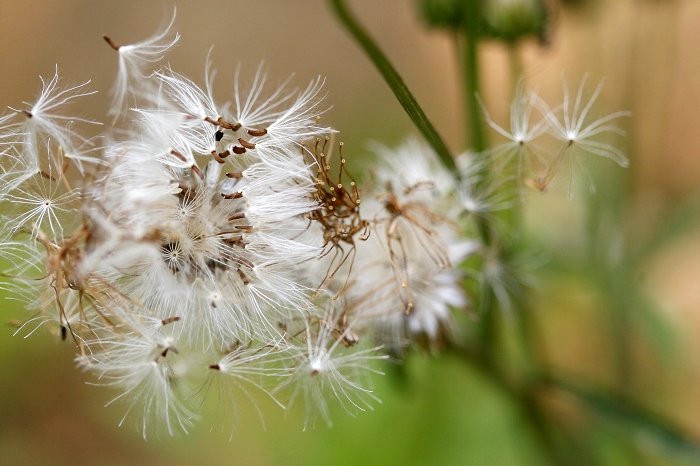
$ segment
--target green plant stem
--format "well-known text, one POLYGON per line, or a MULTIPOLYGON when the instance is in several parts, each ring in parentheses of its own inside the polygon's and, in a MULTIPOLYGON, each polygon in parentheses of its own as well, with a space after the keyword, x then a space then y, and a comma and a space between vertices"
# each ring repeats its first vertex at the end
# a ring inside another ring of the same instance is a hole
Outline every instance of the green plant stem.
MULTIPOLYGON (((486 139, 485 134, 479 101, 480 89, 478 49, 478 38, 473 34, 468 32, 463 35, 463 71, 465 107, 469 124, 468 134, 472 146, 472 150, 478 154, 482 154, 486 148, 486 139)), ((489 168, 488 164, 482 169, 487 173, 489 168)))
MULTIPOLYGON (((480 170, 477 183, 477 191, 488 189, 487 185, 490 181, 490 175, 491 165, 486 153, 486 140, 479 100, 480 91, 477 25, 471 16, 465 19, 465 24, 469 24, 458 38, 462 53, 462 76, 465 112, 465 117, 468 122, 466 128, 466 140, 470 142, 473 150, 479 158, 480 170)), ((481 356, 488 365, 495 365, 495 352, 498 329, 498 301, 491 285, 488 281, 484 281, 479 294, 479 313, 481 317, 481 322, 479 330, 479 343, 481 356)), ((487 255, 492 256, 489 260, 500 261, 501 252, 495 239, 490 214, 476 216, 476 227, 481 240, 487 250, 487 255)), ((471 10, 464 13, 470 15, 479 13, 471 10)))
POLYGON ((348 30, 377 68, 414 124, 434 150, 444 165, 456 174, 458 173, 454 159, 444 142, 396 70, 374 41, 358 22, 347 8, 343 0, 329 0, 330 5, 337 15, 341 22, 348 30))
MULTIPOLYGON (((549 423, 537 400, 537 391, 540 386, 540 363, 533 339, 533 330, 534 322, 529 321, 530 316, 522 303, 516 303, 519 319, 518 323, 522 336, 529 367, 523 386, 514 386, 498 368, 495 352, 497 345, 499 322, 498 302, 495 291, 489 283, 485 283, 481 290, 479 300, 482 322, 480 328, 479 366, 482 371, 504 388, 518 404, 530 424, 533 433, 541 445, 551 464, 571 464, 572 458, 564 458, 549 430, 549 423)), ((481 94, 478 47, 479 41, 477 26, 472 18, 467 20, 472 22, 472 27, 465 30, 462 36, 462 66, 465 106, 465 115, 468 121, 467 138, 471 143, 481 166, 479 181, 479 189, 490 189, 492 164, 490 158, 491 154, 487 150, 487 137, 479 99, 481 94)), ((517 245, 499 238, 492 224, 497 220, 490 214, 477 218, 477 228, 485 246, 491 249, 492 260, 506 263, 517 245)), ((502 213, 502 217, 514 232, 519 232, 520 218, 517 201, 511 208, 502 213)), ((513 190, 517 193, 517 183, 508 183, 503 189, 513 190)), ((513 68, 518 64, 513 56, 515 52, 511 49, 511 56, 513 68)), ((474 357, 470 362, 474 365, 474 357)))

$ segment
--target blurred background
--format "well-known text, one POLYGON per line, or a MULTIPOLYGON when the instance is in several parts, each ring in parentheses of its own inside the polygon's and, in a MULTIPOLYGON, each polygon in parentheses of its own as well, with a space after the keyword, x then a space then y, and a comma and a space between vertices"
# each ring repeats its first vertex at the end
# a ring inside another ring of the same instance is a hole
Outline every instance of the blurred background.
MULTIPOLYGON (((562 101, 562 72, 573 87, 589 72, 589 95, 602 78, 606 79, 599 106, 607 111, 630 110, 624 149, 632 163, 625 171, 610 163, 594 168, 598 193, 569 200, 564 189, 529 198, 526 213, 528 232, 541 246, 532 295, 540 356, 550 369, 597 389, 582 396, 551 387, 538 395, 554 437, 567 436, 588 452, 586 464, 635 465, 700 464, 700 379, 700 29, 700 2, 693 0, 552 0, 546 45, 535 39, 523 41, 514 49, 494 41, 481 45, 483 99, 493 119, 506 125, 515 81, 511 71, 513 53, 519 56, 525 81, 551 103, 562 101), (591 393, 624 394, 645 416, 591 393)), ((20 304, 2 300, 0 318, 0 464, 111 465, 131 464, 176 465, 413 464, 548 465, 523 411, 500 386, 451 355, 414 354, 402 367, 386 367, 387 377, 376 377, 376 395, 384 402, 354 418, 336 409, 333 429, 320 424, 304 433, 301 405, 286 413, 260 399, 264 424, 248 402, 240 402, 235 435, 201 422, 187 434, 143 440, 130 417, 120 428, 121 408, 104 406, 114 395, 74 368, 72 345, 40 331, 25 340, 8 323, 26 316, 20 304)), ((201 83, 208 49, 218 75, 214 86, 219 100, 228 99, 236 66, 250 78, 261 61, 269 67, 270 89, 294 73, 293 84, 303 87, 318 75, 325 77, 329 109, 325 121, 339 130, 352 171, 361 172, 369 140, 395 145, 415 130, 386 85, 321 0, 178 1, 175 28, 183 38, 166 58, 175 70, 201 83)), ((117 64, 116 55, 101 39, 104 33, 123 45, 147 38, 171 17, 173 2, 0 0, 0 104, 16 107, 35 98, 41 87, 39 76, 50 77, 57 63, 63 79, 76 84, 90 79, 98 94, 82 100, 83 116, 104 121, 117 64)), ((352 0, 348 3, 384 49, 454 153, 466 148, 457 53, 450 33, 427 29, 413 1, 352 0)), ((506 349, 509 322, 502 323, 506 349)))

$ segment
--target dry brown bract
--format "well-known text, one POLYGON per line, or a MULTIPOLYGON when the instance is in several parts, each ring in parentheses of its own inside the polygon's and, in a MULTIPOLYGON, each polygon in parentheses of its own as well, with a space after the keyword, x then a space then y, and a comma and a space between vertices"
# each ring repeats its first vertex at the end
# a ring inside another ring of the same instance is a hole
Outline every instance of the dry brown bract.
MULTIPOLYGON (((324 248, 324 256, 334 253, 327 272, 319 287, 329 286, 336 274, 345 263, 349 261, 348 278, 351 273, 356 253, 356 238, 363 241, 369 237, 369 222, 361 218, 359 208, 361 201, 359 192, 355 181, 345 167, 346 162, 342 154, 343 142, 339 144, 340 165, 338 171, 337 178, 331 173, 330 156, 325 154, 330 138, 326 136, 325 140, 316 139, 313 149, 303 148, 307 154, 311 155, 318 168, 314 181, 317 189, 315 196, 320 208, 309 214, 309 219, 317 222, 323 228, 324 248), (347 177, 349 181, 348 185, 344 184, 343 176, 347 177), (343 245, 350 248, 345 250, 343 245)), ((347 285, 347 279, 336 295, 335 300, 342 293, 347 285)))

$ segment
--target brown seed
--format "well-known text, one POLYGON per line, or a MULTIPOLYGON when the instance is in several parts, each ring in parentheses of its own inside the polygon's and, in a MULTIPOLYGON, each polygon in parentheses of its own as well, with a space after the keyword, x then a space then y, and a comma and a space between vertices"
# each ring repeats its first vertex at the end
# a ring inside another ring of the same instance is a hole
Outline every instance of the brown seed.
POLYGON ((105 35, 103 35, 103 38, 114 50, 118 51, 119 50, 121 46, 116 44, 109 36, 105 35))
POLYGON ((223 119, 223 117, 219 117, 216 122, 222 127, 226 129, 230 129, 235 132, 239 130, 240 129, 242 125, 239 123, 233 124, 223 119))
POLYGON ((57 179, 47 172, 43 170, 40 170, 40 175, 47 179, 51 180, 52 181, 57 181, 55 180, 57 179))
POLYGON ((163 326, 167 325, 174 322, 180 321, 181 319, 180 317, 174 316, 176 317, 172 317, 164 319, 161 322, 163 326))
MULTIPOLYGON (((254 268, 254 264, 249 260, 241 257, 241 258, 238 259, 240 263, 244 265, 250 269, 252 269, 254 268)), ((239 268, 239 272, 241 271, 239 268)))
POLYGON ((216 126, 219 126, 219 122, 216 121, 211 118, 212 117, 206 116, 203 121, 207 122, 216 126))
POLYGON ((263 136, 267 134, 267 130, 266 128, 264 129, 256 130, 252 129, 248 129, 247 132, 248 134, 252 136, 257 137, 263 136))
POLYGON ((239 269, 238 271, 239 275, 242 280, 244 285, 249 285, 250 281, 249 280, 243 272, 239 269))
POLYGON ((204 180, 204 176, 200 168, 195 164, 194 163, 191 167, 192 171, 198 175, 200 179, 204 180))
POLYGON ((186 162, 187 160, 187 159, 184 155, 177 151, 173 149, 170 153, 173 155, 174 155, 181 160, 186 162))
POLYGON ((219 163, 221 164, 225 163, 225 160, 218 155, 216 150, 212 150, 211 153, 212 157, 219 163))
POLYGON ((255 149, 256 145, 255 144, 245 140, 241 138, 238 139, 239 142, 244 148, 249 149, 255 149))

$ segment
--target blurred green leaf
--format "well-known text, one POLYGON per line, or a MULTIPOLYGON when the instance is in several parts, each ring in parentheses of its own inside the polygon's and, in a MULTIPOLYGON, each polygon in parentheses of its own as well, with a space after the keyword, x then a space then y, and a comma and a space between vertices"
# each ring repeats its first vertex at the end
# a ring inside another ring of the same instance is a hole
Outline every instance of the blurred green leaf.
POLYGON ((646 446, 662 449, 669 454, 681 457, 692 457, 700 462, 700 441, 692 438, 683 433, 679 428, 661 417, 629 401, 617 398, 602 391, 586 389, 561 380, 550 378, 548 382, 557 387, 575 395, 602 420, 623 431, 625 435, 635 443, 637 447, 646 446))

